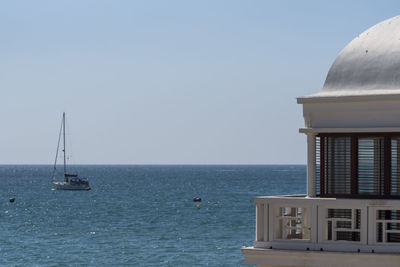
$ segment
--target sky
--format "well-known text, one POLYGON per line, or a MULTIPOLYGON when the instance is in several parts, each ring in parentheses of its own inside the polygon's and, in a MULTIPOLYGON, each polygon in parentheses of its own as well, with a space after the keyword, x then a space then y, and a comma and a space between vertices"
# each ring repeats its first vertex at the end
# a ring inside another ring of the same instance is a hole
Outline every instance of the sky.
POLYGON ((322 87, 330 66, 341 49, 360 33, 377 23, 400 13, 400 1, 243 1, 173 1, 121 1, 77 1, 1 1, 0 7, 0 164, 53 164, 62 112, 67 114, 67 137, 71 163, 77 164, 306 164, 306 137, 297 130, 303 126, 302 109, 296 102, 296 97, 318 92, 322 87))

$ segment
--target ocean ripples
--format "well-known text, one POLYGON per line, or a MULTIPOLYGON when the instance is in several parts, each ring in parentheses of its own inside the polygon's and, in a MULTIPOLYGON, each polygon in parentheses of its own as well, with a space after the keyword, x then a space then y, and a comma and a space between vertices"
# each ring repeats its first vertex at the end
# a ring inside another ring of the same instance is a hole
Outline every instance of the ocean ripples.
POLYGON ((52 191, 50 180, 51 166, 0 166, 0 241, 0 266, 38 266, 42 267, 61 266, 244 266, 240 248, 251 245, 254 238, 255 219, 253 198, 258 195, 305 193, 305 166, 73 166, 77 171, 90 179, 92 190, 87 192, 52 191), (201 197, 203 201, 197 204, 192 201, 193 197, 201 197), (16 197, 13 204, 7 200, 12 197, 16 197), (200 205, 200 209, 196 209, 196 204, 200 205))

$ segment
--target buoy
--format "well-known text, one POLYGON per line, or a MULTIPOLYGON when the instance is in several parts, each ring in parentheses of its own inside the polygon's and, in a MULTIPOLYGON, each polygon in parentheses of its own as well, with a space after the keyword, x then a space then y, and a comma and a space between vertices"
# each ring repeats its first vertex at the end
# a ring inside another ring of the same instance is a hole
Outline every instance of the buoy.
POLYGON ((9 201, 11 203, 13 203, 15 200, 15 198, 10 198, 9 201))
POLYGON ((200 209, 200 205, 196 205, 196 208, 199 209, 200 209))
POLYGON ((193 197, 193 202, 200 202, 203 200, 199 197, 195 197, 194 199, 193 197))

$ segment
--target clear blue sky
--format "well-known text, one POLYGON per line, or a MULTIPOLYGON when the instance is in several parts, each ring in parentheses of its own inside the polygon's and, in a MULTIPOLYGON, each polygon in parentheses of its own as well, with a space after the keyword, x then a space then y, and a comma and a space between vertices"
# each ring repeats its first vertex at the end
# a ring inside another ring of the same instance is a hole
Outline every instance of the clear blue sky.
POLYGON ((329 68, 339 51, 357 35, 374 24, 400 13, 400 1, 141 1, 97 1, 3 1, 0 5, 0 123, 0 164, 51 164, 54 156, 62 110, 67 113, 74 163, 91 164, 281 164, 306 162, 305 137, 297 132, 303 125, 301 106, 296 104, 296 97, 320 91, 329 68))

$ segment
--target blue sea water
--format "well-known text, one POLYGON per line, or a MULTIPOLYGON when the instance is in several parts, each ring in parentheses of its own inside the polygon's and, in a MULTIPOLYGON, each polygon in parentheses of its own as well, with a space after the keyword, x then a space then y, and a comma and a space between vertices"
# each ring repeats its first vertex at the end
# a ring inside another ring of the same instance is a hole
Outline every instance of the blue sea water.
POLYGON ((253 245, 255 227, 255 208, 253 200, 255 196, 304 193, 306 189, 306 167, 301 165, 273 165, 239 166, 235 165, 187 166, 140 165, 126 166, 73 166, 81 175, 89 178, 92 191, 57 191, 51 190, 50 174, 53 166, 33 166, 2 165, 0 171, 0 266, 173 266, 244 266, 240 247, 253 245), (196 209, 196 203, 192 202, 194 197, 201 197, 200 209, 196 209), (8 202, 11 197, 16 198, 14 203, 8 202))

